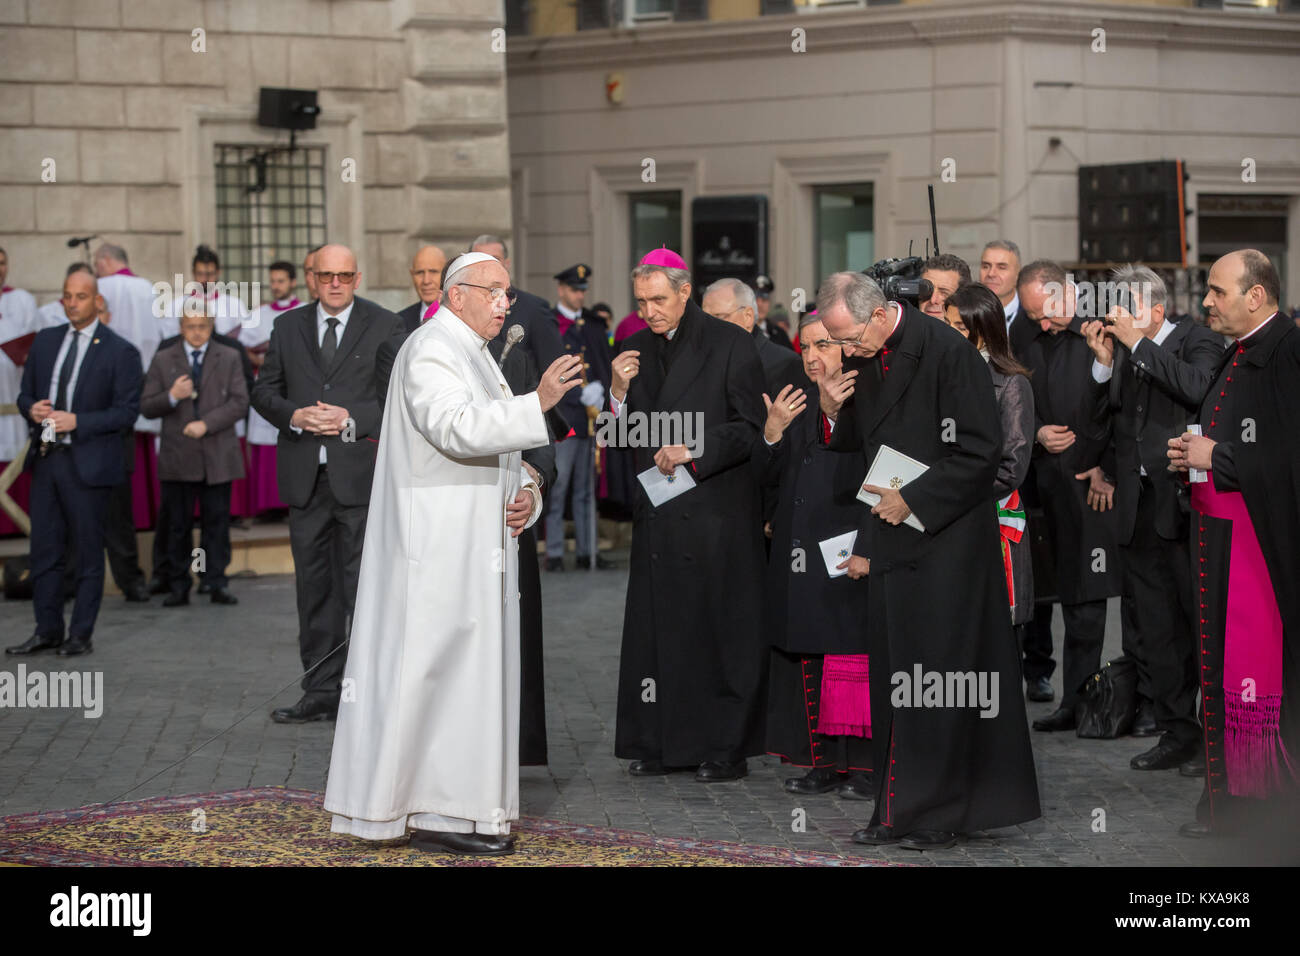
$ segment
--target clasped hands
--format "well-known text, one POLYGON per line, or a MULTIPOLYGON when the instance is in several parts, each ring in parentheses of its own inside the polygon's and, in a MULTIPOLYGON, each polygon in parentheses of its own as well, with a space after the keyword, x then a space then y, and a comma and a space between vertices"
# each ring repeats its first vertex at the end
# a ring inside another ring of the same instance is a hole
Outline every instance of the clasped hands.
POLYGON ((344 408, 319 401, 313 406, 306 406, 296 410, 291 419, 291 425, 313 434, 324 436, 333 436, 341 433, 350 417, 348 411, 344 408))
POLYGON ((47 399, 42 399, 31 406, 29 413, 30 418, 37 424, 41 424, 48 419, 54 422, 56 433, 66 433, 76 430, 76 415, 68 411, 52 411, 52 403, 47 399))

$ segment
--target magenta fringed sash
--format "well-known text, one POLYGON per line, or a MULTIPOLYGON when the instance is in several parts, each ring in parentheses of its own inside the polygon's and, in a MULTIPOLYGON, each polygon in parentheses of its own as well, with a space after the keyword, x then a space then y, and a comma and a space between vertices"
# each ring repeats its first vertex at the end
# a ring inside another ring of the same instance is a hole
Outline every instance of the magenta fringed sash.
POLYGON ((1215 490, 1212 474, 1207 481, 1191 484, 1191 505, 1200 514, 1232 522, 1224 639, 1225 765, 1231 795, 1263 797, 1282 788, 1286 776, 1295 776, 1295 769, 1278 733, 1282 688, 1282 622, 1268 570, 1242 494, 1215 490))
POLYGON ((844 735, 871 738, 868 655, 826 655, 823 664, 820 707, 817 732, 826 735, 844 735))

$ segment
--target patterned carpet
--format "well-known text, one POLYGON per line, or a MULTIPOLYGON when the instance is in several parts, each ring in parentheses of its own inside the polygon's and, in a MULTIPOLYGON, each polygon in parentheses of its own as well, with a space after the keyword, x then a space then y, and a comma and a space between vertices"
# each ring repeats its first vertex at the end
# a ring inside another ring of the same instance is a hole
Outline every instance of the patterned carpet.
POLYGON ((709 841, 656 837, 624 830, 523 817, 512 827, 519 839, 513 856, 476 859, 409 849, 406 840, 374 843, 331 833, 320 793, 271 787, 160 798, 73 810, 31 813, 0 818, 0 865, 71 866, 784 866, 841 866, 886 865, 837 855, 709 841))

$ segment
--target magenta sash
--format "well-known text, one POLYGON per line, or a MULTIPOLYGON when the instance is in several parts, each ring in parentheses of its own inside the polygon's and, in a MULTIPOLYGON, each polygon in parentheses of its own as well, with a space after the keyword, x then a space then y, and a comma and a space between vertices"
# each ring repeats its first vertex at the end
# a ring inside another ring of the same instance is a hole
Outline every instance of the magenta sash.
POLYGON ((1224 640, 1223 686, 1225 726, 1225 766, 1231 795, 1263 797, 1284 787, 1283 766, 1291 777, 1296 773, 1279 733, 1282 681, 1283 626, 1268 570, 1242 494, 1235 492, 1220 492, 1215 489, 1212 473, 1207 481, 1190 484, 1192 507, 1200 514, 1232 522, 1224 640))
POLYGON ((828 735, 844 735, 871 738, 868 655, 826 655, 824 659, 817 733, 828 735))

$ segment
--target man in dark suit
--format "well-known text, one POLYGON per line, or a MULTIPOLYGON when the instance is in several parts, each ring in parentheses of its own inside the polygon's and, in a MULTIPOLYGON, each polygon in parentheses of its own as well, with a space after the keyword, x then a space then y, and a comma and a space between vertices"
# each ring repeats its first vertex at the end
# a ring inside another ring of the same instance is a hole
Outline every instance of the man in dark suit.
MULTIPOLYGON (((515 324, 522 325, 526 335, 519 346, 531 351, 538 370, 548 368, 564 351, 550 305, 545 299, 512 285, 510 292, 517 298, 502 329, 507 329, 515 324)), ((498 236, 484 234, 476 238, 468 251, 486 253, 498 259, 513 276, 513 271, 505 242, 498 236)))
POLYGON ((613 364, 609 406, 616 419, 626 417, 639 474, 651 469, 672 477, 679 466, 691 474, 696 486, 656 507, 639 484, 635 501, 631 564, 624 618, 617 704, 615 755, 632 761, 628 773, 645 777, 693 767, 700 782, 734 780, 747 775, 746 757, 763 753, 764 685, 767 657, 762 634, 762 581, 764 569, 759 493, 750 455, 764 422, 762 369, 751 335, 702 312, 691 298, 690 274, 679 255, 662 248, 647 255, 632 273, 637 306, 649 327, 628 337, 613 364), (699 424, 693 443, 653 427, 666 416, 699 424), (632 439, 638 418, 650 438, 632 439))
POLYGON ((354 254, 345 246, 328 244, 316 252, 315 270, 319 300, 278 317, 262 369, 253 391, 253 406, 281 432, 277 445, 277 477, 280 496, 290 507, 290 536, 296 576, 300 650, 304 667, 303 696, 297 704, 274 711, 271 718, 285 724, 332 718, 336 715, 346 654, 342 653, 355 597, 382 407, 376 388, 376 353, 381 343, 400 329, 397 315, 354 294, 361 277, 354 254))
POLYGON ((97 320, 105 306, 94 276, 80 271, 68 274, 63 287, 63 304, 69 325, 39 331, 27 359, 17 403, 21 414, 28 419, 31 438, 26 465, 33 472, 30 499, 32 526, 30 565, 33 579, 36 631, 26 643, 6 649, 8 654, 27 654, 56 647, 63 657, 91 652, 92 634, 102 596, 104 576, 104 518, 111 489, 125 480, 126 468, 122 434, 138 417, 141 383, 139 350, 97 320), (65 550, 75 541, 77 572, 76 598, 66 640, 63 615, 63 583, 65 550))
POLYGON ((170 592, 163 605, 169 607, 189 604, 191 549, 194 505, 197 498, 201 516, 202 581, 207 585, 213 603, 229 605, 238 603, 227 587, 226 569, 230 560, 230 501, 232 482, 244 476, 244 462, 234 424, 247 416, 248 392, 238 350, 212 341, 214 320, 201 309, 181 314, 181 341, 157 352, 147 374, 141 409, 146 417, 163 419, 158 466, 162 494, 161 509, 167 513, 170 592))
MULTIPOLYGON (((169 513, 160 500, 158 513, 156 517, 152 557, 153 566, 149 586, 150 594, 171 594, 171 582, 175 576, 187 572, 182 568, 173 568, 170 548, 171 534, 169 513)), ((251 396, 255 377, 255 370, 247 349, 236 338, 216 332, 214 316, 214 328, 210 335, 210 342, 235 350, 238 355, 247 395, 251 396)), ((184 340, 180 334, 162 339, 158 350, 174 347, 184 340)), ((205 578, 197 589, 200 594, 210 593, 210 585, 205 578)))
MULTIPOLYGON (((1107 599, 1120 592, 1119 561, 1114 512, 1097 512, 1088 507, 1089 470, 1100 463, 1108 441, 1104 428, 1095 422, 1091 372, 1093 355, 1082 333, 1083 317, 1076 315, 1076 291, 1063 269, 1053 261, 1037 260, 1021 269, 1017 291, 1026 312, 1040 329, 1019 358, 1032 372, 1036 430, 1032 469, 1043 510, 1043 526, 1055 564, 1056 599, 1061 605, 1065 628, 1063 655, 1063 691, 1060 707, 1048 717, 1033 721, 1035 731, 1061 731, 1075 728, 1075 708, 1084 681, 1098 669, 1105 634, 1107 599)), ((1054 600, 1037 601, 1032 630, 1049 635, 1054 600)))
POLYGON ((563 571, 565 504, 571 493, 576 548, 575 567, 590 570, 594 558, 597 569, 612 569, 616 564, 597 553, 595 518, 595 468, 594 419, 604 404, 604 392, 610 381, 611 353, 603 326, 584 305, 591 274, 590 266, 580 262, 556 274, 557 303, 552 315, 565 353, 582 355, 584 386, 567 393, 556 408, 574 434, 556 449, 557 477, 544 519, 546 539, 546 571, 563 571))
POLYGON ((1082 329, 1095 358, 1092 368, 1095 416, 1110 431, 1111 441, 1101 463, 1089 472, 1089 504, 1096 509, 1116 508, 1118 541, 1122 558, 1123 648, 1137 663, 1139 696, 1151 701, 1154 720, 1162 735, 1155 747, 1131 758, 1135 770, 1167 769, 1198 756, 1202 730, 1195 716, 1197 677, 1192 602, 1189 507, 1185 482, 1166 468, 1167 441, 1183 433, 1209 387, 1223 352, 1222 337, 1188 319, 1175 324, 1164 316, 1169 296, 1164 282, 1150 268, 1128 266, 1115 272, 1113 286, 1129 293, 1126 303, 1112 307, 1106 320, 1087 322, 1082 329))
POLYGON ((435 312, 441 292, 442 273, 447 263, 446 255, 439 246, 427 245, 420 248, 413 258, 410 273, 418 301, 397 312, 407 333, 412 332, 427 318, 435 312))

